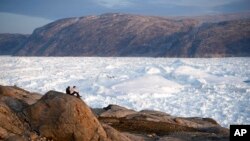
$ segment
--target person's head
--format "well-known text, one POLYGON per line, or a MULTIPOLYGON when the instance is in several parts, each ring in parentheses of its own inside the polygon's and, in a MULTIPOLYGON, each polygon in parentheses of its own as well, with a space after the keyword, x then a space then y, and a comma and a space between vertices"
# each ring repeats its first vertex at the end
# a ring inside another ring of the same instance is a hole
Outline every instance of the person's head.
POLYGON ((70 88, 70 86, 66 87, 69 88, 70 88))
POLYGON ((73 88, 76 88, 76 86, 73 86, 73 88))

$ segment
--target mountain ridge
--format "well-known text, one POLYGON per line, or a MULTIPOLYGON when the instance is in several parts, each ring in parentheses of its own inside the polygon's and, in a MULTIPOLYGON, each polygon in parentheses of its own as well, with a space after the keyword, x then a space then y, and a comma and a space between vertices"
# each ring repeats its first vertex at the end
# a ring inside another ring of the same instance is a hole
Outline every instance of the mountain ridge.
POLYGON ((88 56, 111 57, 243 57, 250 56, 250 48, 248 47, 250 43, 250 18, 247 18, 247 13, 243 17, 245 18, 235 20, 235 16, 230 16, 234 19, 227 18, 227 20, 218 22, 213 22, 192 18, 170 18, 151 16, 146 16, 115 13, 109 13, 96 16, 90 16, 71 18, 61 19, 34 30, 34 31, 17 51, 10 55, 25 56, 88 56))
POLYGON ((17 34, 12 34, 6 33, 4 34, 0 34, 0 55, 9 55, 13 54, 19 50, 28 38, 29 35, 17 34))

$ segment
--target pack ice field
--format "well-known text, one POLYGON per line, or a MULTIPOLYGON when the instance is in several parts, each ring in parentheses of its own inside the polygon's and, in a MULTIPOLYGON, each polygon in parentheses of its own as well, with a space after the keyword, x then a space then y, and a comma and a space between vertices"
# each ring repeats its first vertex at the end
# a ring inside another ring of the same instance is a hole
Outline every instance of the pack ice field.
POLYGON ((116 104, 136 110, 149 109, 162 111, 177 116, 200 117, 211 117, 218 121, 222 126, 227 127, 231 124, 250 124, 250 58, 213 58, 207 59, 195 58, 189 59, 183 58, 122 58, 78 57, 6 57, 0 57, 1 64, 0 67, 0 85, 15 85, 25 89, 43 94, 50 90, 55 90, 65 92, 66 87, 75 85, 79 90, 83 100, 92 107, 104 107, 110 104, 116 104))

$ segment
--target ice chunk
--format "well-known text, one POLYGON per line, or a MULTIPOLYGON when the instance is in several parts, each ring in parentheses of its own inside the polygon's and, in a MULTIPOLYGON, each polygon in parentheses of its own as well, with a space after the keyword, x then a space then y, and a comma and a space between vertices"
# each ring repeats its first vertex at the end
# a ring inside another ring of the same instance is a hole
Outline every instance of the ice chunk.
POLYGON ((112 89, 116 91, 120 91, 128 93, 132 92, 135 93, 154 93, 167 94, 176 93, 180 91, 183 87, 179 84, 175 82, 168 80, 163 77, 159 75, 148 75, 144 76, 127 81, 125 81, 119 84, 112 86, 112 89))

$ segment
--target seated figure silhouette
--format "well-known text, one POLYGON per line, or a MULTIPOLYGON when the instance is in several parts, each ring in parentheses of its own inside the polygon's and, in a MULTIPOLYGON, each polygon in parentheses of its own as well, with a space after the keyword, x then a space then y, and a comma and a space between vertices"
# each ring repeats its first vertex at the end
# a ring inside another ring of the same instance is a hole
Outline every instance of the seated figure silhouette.
POLYGON ((70 96, 70 87, 69 85, 66 89, 66 94, 69 94, 70 96))
POLYGON ((72 95, 76 95, 77 98, 80 98, 81 97, 77 89, 76 90, 76 86, 73 86, 72 89, 69 85, 66 89, 66 94, 72 95))

